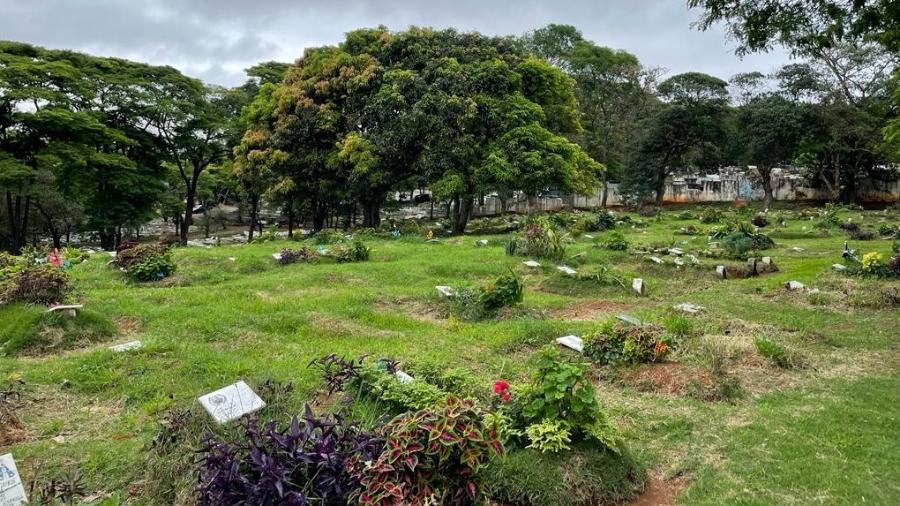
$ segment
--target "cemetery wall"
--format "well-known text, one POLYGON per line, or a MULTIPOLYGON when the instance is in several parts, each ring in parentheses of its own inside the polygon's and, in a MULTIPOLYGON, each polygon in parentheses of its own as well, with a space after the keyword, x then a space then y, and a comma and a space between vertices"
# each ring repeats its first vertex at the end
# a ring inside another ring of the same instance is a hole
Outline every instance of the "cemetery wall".
MULTIPOLYGON (((745 172, 726 169, 717 174, 670 177, 666 184, 664 203, 674 203, 731 202, 737 200, 762 200, 764 195, 761 185, 745 172)), ((826 191, 806 186, 806 181, 802 176, 774 168, 772 177, 775 200, 829 200, 830 196, 826 191)), ((566 209, 588 209, 599 207, 602 200, 602 189, 592 196, 577 195, 538 198, 532 202, 532 210, 545 211, 556 211, 566 209)), ((900 179, 890 182, 867 180, 860 181, 857 194, 861 202, 900 202, 900 179)), ((485 197, 483 205, 475 206, 474 216, 489 216, 501 214, 501 200, 496 197, 485 197)), ((607 205, 616 206, 624 203, 617 184, 611 183, 607 189, 607 205)), ((507 201, 507 212, 526 213, 528 206, 525 200, 507 201)))

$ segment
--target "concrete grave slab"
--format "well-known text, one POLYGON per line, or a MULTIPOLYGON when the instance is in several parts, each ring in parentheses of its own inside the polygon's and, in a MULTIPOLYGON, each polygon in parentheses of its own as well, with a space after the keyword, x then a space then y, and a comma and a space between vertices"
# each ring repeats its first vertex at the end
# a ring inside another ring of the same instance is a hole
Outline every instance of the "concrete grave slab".
POLYGON ((237 419, 262 408, 267 404, 243 381, 238 381, 233 384, 200 397, 199 401, 207 411, 218 423, 223 424, 237 419))
POLYGON ((564 266, 558 266, 557 269, 559 271, 565 275, 570 277, 574 277, 577 273, 577 271, 567 266, 563 265, 564 266))
POLYGON ((18 471, 12 454, 0 455, 0 505, 5 506, 18 506, 28 503, 27 496, 21 476, 18 471))
POLYGON ((582 338, 574 335, 568 335, 555 339, 556 343, 576 351, 583 354, 584 347, 582 338))
POLYGON ((109 349, 115 352, 123 352, 136 350, 142 348, 142 342, 138 340, 133 340, 135 341, 131 341, 115 345, 109 347, 109 349))

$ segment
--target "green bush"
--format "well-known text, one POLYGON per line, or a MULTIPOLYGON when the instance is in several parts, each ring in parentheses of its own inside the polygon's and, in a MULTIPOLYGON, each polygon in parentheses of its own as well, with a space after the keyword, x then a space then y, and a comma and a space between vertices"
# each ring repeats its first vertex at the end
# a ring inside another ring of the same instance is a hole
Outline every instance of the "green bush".
POLYGON ((343 263, 367 261, 370 257, 371 249, 361 241, 355 240, 352 244, 348 245, 344 244, 338 244, 333 247, 331 253, 337 262, 343 263))
POLYGON ((610 233, 603 245, 608 249, 616 251, 625 251, 629 248, 629 243, 625 237, 620 231, 615 231, 610 233))
POLYGON ((520 303, 523 299, 524 293, 524 286, 520 278, 510 271, 510 273, 499 277, 494 281, 478 288, 463 288, 457 291, 451 302, 455 314, 461 318, 468 320, 477 320, 495 315, 500 309, 520 303))
POLYGON ((523 234, 510 240, 507 244, 506 253, 511 256, 522 256, 558 260, 564 257, 565 253, 564 239, 551 225, 549 220, 545 217, 530 217, 526 224, 526 228, 523 234))
POLYGON ((47 305, 62 302, 70 290, 67 274, 61 269, 47 264, 37 266, 27 266, 16 272, 9 274, 6 279, 0 282, 0 303, 22 302, 26 303, 47 305))
POLYGON ((148 258, 140 262, 132 264, 127 270, 127 275, 133 280, 142 282, 147 281, 155 281, 163 279, 173 274, 176 269, 176 265, 171 253, 168 249, 156 255, 148 258))
POLYGON ((723 214, 718 208, 712 207, 705 207, 700 213, 698 219, 702 223, 706 224, 715 223, 721 221, 723 214))
POLYGON ((527 447, 535 449, 543 453, 549 452, 554 453, 570 449, 569 444, 571 440, 569 427, 562 420, 554 420, 546 419, 530 425, 525 429, 525 433, 530 443, 527 447))
POLYGON ((305 263, 314 263, 318 258, 318 253, 311 247, 305 245, 297 249, 283 249, 280 253, 280 257, 277 262, 282 265, 286 265, 300 262, 305 263))
POLYGON ((637 326, 609 320, 599 332, 587 338, 584 344, 584 355, 599 364, 637 363, 658 362, 664 360, 670 351, 673 344, 673 339, 665 335, 661 327, 647 324, 637 326))

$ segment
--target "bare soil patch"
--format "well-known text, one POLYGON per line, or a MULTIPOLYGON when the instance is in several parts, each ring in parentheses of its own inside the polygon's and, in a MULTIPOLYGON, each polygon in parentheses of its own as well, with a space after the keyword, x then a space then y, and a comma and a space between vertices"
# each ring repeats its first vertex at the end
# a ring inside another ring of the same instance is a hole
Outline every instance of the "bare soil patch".
POLYGON ((657 476, 652 476, 647 480, 647 484, 643 492, 635 498, 625 504, 628 506, 675 506, 678 494, 687 486, 687 480, 683 477, 679 477, 669 480, 664 480, 657 476))
POLYGON ((551 316, 556 319, 561 319, 573 321, 586 320, 592 320, 596 319, 600 316, 605 316, 628 311, 634 308, 634 304, 629 304, 611 301, 599 300, 589 300, 579 302, 561 309, 551 312, 551 316))

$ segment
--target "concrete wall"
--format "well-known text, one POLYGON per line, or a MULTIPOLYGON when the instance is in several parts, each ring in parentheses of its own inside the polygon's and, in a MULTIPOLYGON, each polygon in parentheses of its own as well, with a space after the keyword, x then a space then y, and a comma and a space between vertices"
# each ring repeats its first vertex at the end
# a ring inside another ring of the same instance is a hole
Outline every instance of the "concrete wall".
MULTIPOLYGON (((764 195, 761 185, 757 183, 744 171, 737 169, 724 169, 717 174, 670 177, 666 184, 664 203, 731 202, 737 200, 761 200, 764 195)), ((773 168, 772 178, 775 200, 828 200, 830 195, 821 190, 808 187, 803 176, 773 168)), ((592 196, 576 195, 537 199, 532 205, 532 210, 547 211, 556 211, 564 209, 590 209, 600 206, 601 194, 600 190, 592 196)), ((862 180, 859 184, 857 194, 860 201, 891 202, 900 202, 900 180, 889 182, 862 180)), ((501 214, 501 201, 495 197, 485 197, 485 204, 474 208, 474 216, 488 216, 501 214)), ((623 199, 616 184, 609 184, 607 202, 611 206, 622 205, 623 199)), ((527 202, 522 199, 507 201, 507 211, 525 213, 527 209, 527 202)))

